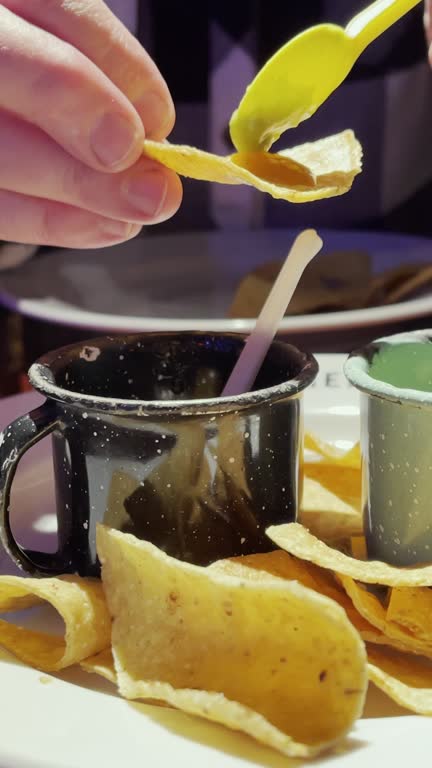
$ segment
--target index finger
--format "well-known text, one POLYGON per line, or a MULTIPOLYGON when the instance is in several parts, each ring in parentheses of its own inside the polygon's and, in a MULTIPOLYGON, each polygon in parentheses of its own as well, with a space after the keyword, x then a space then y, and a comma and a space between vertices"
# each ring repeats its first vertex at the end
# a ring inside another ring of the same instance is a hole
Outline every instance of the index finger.
POLYGON ((90 61, 78 50, 44 30, 36 27, 7 9, 0 2, 0 108, 42 129, 68 152, 88 165, 99 170, 115 172, 133 164, 143 152, 144 129, 140 117, 126 96, 90 61))
POLYGON ((60 0, 3 0, 3 5, 35 25, 39 26, 74 46, 96 65, 125 95, 132 103, 142 120, 147 138, 158 140, 165 139, 172 129, 175 118, 174 106, 167 86, 155 64, 140 44, 101 0, 76 0, 72 3, 65 3, 60 0))

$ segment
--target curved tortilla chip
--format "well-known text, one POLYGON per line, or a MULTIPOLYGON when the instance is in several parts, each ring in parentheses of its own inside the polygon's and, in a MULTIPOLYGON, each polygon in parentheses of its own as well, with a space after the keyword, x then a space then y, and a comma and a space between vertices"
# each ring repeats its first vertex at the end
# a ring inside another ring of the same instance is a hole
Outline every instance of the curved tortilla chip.
POLYGON ((371 624, 379 629, 387 639, 387 644, 404 651, 408 651, 417 654, 432 657, 432 638, 421 638, 412 633, 410 629, 388 619, 387 610, 376 596, 350 578, 340 575, 340 580, 356 611, 371 624))
POLYGON ((87 658, 80 662, 81 668, 90 673, 94 673, 115 684, 117 683, 117 678, 114 665, 114 661, 111 648, 108 648, 93 656, 87 658))
POLYGON ((365 641, 377 643, 385 643, 386 639, 380 630, 371 624, 356 611, 350 599, 331 573, 319 567, 293 557, 282 551, 278 550, 263 554, 256 554, 218 561, 207 567, 225 575, 260 581, 265 573, 278 578, 293 581, 297 581, 304 586, 317 592, 337 602, 345 611, 350 621, 365 641))
POLYGON ((57 671, 74 664, 108 647, 110 643, 111 623, 101 583, 97 580, 72 577, 38 579, 7 576, 0 576, 0 612, 9 612, 45 602, 53 606, 65 623, 64 637, 47 634, 15 625, 4 620, 0 620, 0 644, 21 660, 44 671, 57 671))
POLYGON ((387 607, 386 616, 387 620, 393 623, 400 625, 420 639, 432 646, 432 591, 428 588, 406 588, 392 588, 387 607))
POLYGON ((187 564, 169 557, 154 546, 129 535, 98 526, 97 546, 102 565, 102 577, 113 621, 112 647, 120 691, 126 698, 159 699, 185 711, 245 732, 261 742, 291 756, 314 755, 344 735, 361 713, 366 689, 365 649, 360 637, 337 604, 294 582, 283 582, 270 576, 259 582, 226 576, 213 570, 187 564))
POLYGON ((432 715, 432 665, 429 659, 424 659, 385 649, 368 647, 368 672, 370 680, 398 704, 420 715, 432 715))
POLYGON ((27 580, 22 577, 16 577, 16 584, 8 584, 6 590, 2 586, 2 579, 7 577, 0 577, 0 614, 19 611, 42 604, 45 600, 32 593, 28 593, 23 587, 27 580))
POLYGON ((354 469, 361 469, 361 455, 359 443, 356 443, 352 448, 345 452, 340 450, 334 446, 320 439, 311 433, 306 433, 304 439, 304 446, 305 450, 309 450, 319 455, 330 464, 334 464, 341 466, 350 467, 354 469))
POLYGON ((362 516, 357 509, 319 481, 307 475, 309 468, 306 464, 303 488, 303 496, 299 518, 301 523, 316 536, 328 543, 337 542, 360 534, 363 529, 363 521, 362 516))
POLYGON ((146 140, 144 144, 144 153, 181 175, 195 179, 226 184, 246 184, 269 194, 274 198, 286 200, 295 203, 303 203, 344 194, 351 188, 354 178, 361 170, 362 149, 351 129, 338 134, 313 143, 305 144, 276 154, 268 153, 239 153, 224 157, 215 155, 193 147, 163 143, 146 140))
POLYGON ((349 546, 349 550, 351 555, 354 559, 363 560, 367 560, 367 549, 365 537, 362 535, 357 535, 350 538, 349 546))
POLYGON ((361 471, 349 466, 345 466, 334 463, 327 463, 321 460, 314 462, 305 462, 304 467, 305 476, 317 482, 357 512, 361 528, 359 532, 363 530, 363 516, 361 510, 361 471))
MULTIPOLYGON (((398 651, 410 651, 406 644, 391 640, 366 620, 370 617, 374 620, 378 613, 377 625, 386 630, 386 611, 377 598, 354 584, 371 603, 373 607, 357 613, 358 603, 354 601, 355 607, 343 592, 331 573, 312 564, 295 558, 282 551, 274 551, 269 553, 245 556, 217 562, 208 567, 228 575, 258 580, 262 579, 264 572, 283 579, 294 579, 306 586, 330 597, 344 607, 350 620, 368 643, 367 648, 369 678, 391 698, 401 705, 419 714, 432 715, 432 664, 429 658, 414 657, 398 651), (374 644, 387 645, 391 641, 394 648, 378 647, 374 644)), ((394 614, 403 618, 408 614, 409 622, 417 625, 419 617, 424 619, 425 625, 432 626, 430 607, 432 591, 426 588, 414 589, 402 588, 391 590, 395 597, 394 614)), ((417 644, 416 653, 422 653, 417 644)))
POLYGON ((266 532, 270 539, 281 548, 298 558, 312 562, 322 567, 361 582, 399 587, 407 586, 411 587, 432 586, 432 565, 402 568, 389 565, 385 563, 376 561, 360 561, 329 547, 310 533, 301 525, 296 523, 268 527, 266 532))

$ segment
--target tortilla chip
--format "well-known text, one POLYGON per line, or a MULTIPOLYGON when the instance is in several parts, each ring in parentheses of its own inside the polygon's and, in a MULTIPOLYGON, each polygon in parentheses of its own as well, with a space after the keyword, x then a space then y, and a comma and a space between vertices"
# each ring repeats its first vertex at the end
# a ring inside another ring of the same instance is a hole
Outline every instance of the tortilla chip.
POLYGON ((362 148, 353 131, 348 129, 328 137, 312 142, 305 143, 279 152, 283 157, 288 157, 304 165, 315 175, 317 182, 323 185, 327 185, 331 188, 341 189, 348 183, 352 184, 354 177, 362 171, 362 148))
MULTIPOLYGON (((343 514, 336 519, 347 518, 347 523, 341 531, 344 537, 350 538, 362 533, 363 527, 361 508, 361 457, 359 445, 354 445, 349 451, 342 451, 316 437, 310 433, 306 433, 304 445, 305 450, 313 452, 321 458, 317 461, 305 461, 304 469, 310 488, 312 483, 317 484, 335 497, 339 502, 339 511, 343 514)), ((337 541, 336 537, 331 535, 331 530, 327 530, 327 516, 323 516, 320 527, 316 525, 321 521, 312 519, 309 525, 309 518, 304 518, 300 521, 315 535, 327 542, 337 541)), ((336 500, 333 505, 336 509, 336 500)))
MULTIPOLYGON (((377 629, 377 636, 373 638, 374 628, 366 619, 376 621, 385 630, 388 624, 386 620, 386 610, 377 598, 352 582, 358 592, 367 599, 361 606, 361 613, 357 613, 358 599, 353 603, 341 594, 340 587, 329 572, 314 565, 297 559, 282 551, 275 551, 270 553, 246 556, 217 562, 210 567, 228 575, 244 578, 261 579, 262 570, 280 578, 293 579, 332 598, 344 607, 350 620, 368 642, 367 646, 369 679, 400 705, 419 714, 432 715, 432 664, 429 658, 408 655, 402 651, 409 649, 402 643, 394 642, 397 649, 386 647, 377 647, 376 643, 385 645, 390 640, 377 629)), ((393 613, 395 617, 405 619, 407 615, 413 632, 417 627, 421 616, 430 627, 432 614, 429 608, 432 591, 426 588, 414 589, 403 588, 392 590, 389 606, 393 603, 393 613)), ((417 644, 416 652, 421 653, 417 644)))
POLYGON ((361 471, 348 466, 341 466, 337 464, 324 463, 320 461, 311 463, 306 462, 304 466, 305 475, 324 487, 356 512, 360 520, 361 514, 361 471))
POLYGON ((367 551, 366 540, 363 535, 359 535, 351 537, 350 542, 350 552, 353 558, 360 560, 367 560, 367 551))
POLYGON ((302 503, 300 513, 300 522, 315 535, 328 543, 335 542, 361 534, 363 527, 362 516, 358 509, 347 503, 339 496, 311 477, 307 476, 308 468, 306 465, 305 472, 302 503))
POLYGON ((395 588, 391 592, 387 608, 386 615, 387 621, 398 624, 432 647, 432 590, 425 588, 406 588, 395 588))
MULTIPOLYGON (((341 250, 323 253, 309 264, 307 270, 303 273, 284 315, 297 315, 353 309, 363 307, 370 288, 371 272, 371 257, 368 252, 359 250, 341 250), (338 287, 336 292, 334 288, 335 280, 338 287)), ((227 316, 233 318, 257 318, 282 267, 283 260, 271 260, 254 268, 243 276, 237 285, 227 316)))
POLYGON ((0 620, 0 644, 22 661, 47 672, 57 671, 74 664, 110 646, 111 623, 101 583, 97 580, 70 577, 37 579, 8 576, 0 576, 0 612, 9 612, 41 603, 48 603, 56 610, 64 622, 65 628, 63 637, 32 630, 12 624, 4 620, 0 620))
POLYGON ((112 646, 120 691, 126 698, 158 699, 185 711, 244 732, 261 742, 291 756, 310 756, 329 746, 345 734, 362 711, 366 688, 365 649, 359 636, 337 604, 294 582, 283 582, 269 575, 259 581, 229 577, 213 570, 174 560, 152 545, 125 534, 99 526, 97 536, 98 553, 102 563, 103 582, 113 620, 112 646))
POLYGON ((302 203, 344 194, 351 188, 354 178, 361 170, 362 151, 360 145, 350 129, 336 135, 275 154, 271 153, 237 153, 231 156, 221 157, 193 147, 145 140, 144 147, 145 154, 181 175, 196 179, 232 185, 241 184, 252 186, 278 199, 282 199, 295 203, 302 203))
POLYGON ((411 630, 395 622, 388 620, 387 609, 376 596, 347 576, 339 576, 340 580, 355 609, 371 624, 379 629, 385 635, 388 644, 403 651, 409 651, 413 653, 432 657, 432 638, 428 636, 424 639, 412 634, 411 630))
MULTIPOLYGON (((313 564, 296 558, 280 550, 264 554, 258 554, 218 561, 209 567, 227 575, 260 580, 263 571, 279 578, 298 581, 304 586, 314 590, 334 600, 343 607, 349 619, 365 641, 380 645, 387 645, 402 651, 409 651, 422 655, 431 655, 432 647, 427 641, 413 636, 408 629, 389 622, 386 615, 386 610, 377 597, 346 577, 340 577, 342 586, 331 572, 313 564)), ((427 589, 412 590, 401 588, 401 592, 431 592, 427 589)))
POLYGON ((82 661, 80 663, 81 668, 90 673, 98 674, 99 675, 110 682, 116 684, 117 678, 114 665, 114 661, 111 648, 107 648, 101 652, 82 661))
POLYGON ((320 439, 316 436, 310 433, 306 433, 304 440, 304 448, 313 452, 321 456, 324 461, 340 466, 349 467, 355 469, 361 469, 361 457, 360 446, 357 442, 350 450, 344 452, 330 444, 320 439))
POLYGON ((289 581, 297 581, 303 585, 337 601, 341 597, 348 606, 350 602, 341 588, 330 573, 318 567, 297 559, 280 550, 276 550, 268 553, 261 553, 220 560, 208 566, 208 570, 222 574, 226 576, 246 579, 261 582, 266 575, 289 581))
POLYGON ((398 704, 420 715, 432 715, 432 665, 429 659, 411 656, 384 648, 368 647, 368 671, 370 680, 398 704))
POLYGON ((266 532, 270 539, 280 547, 295 556, 360 582, 398 587, 419 587, 432 585, 432 565, 402 568, 389 565, 382 562, 357 560, 337 550, 331 548, 308 532, 303 526, 297 523, 292 523, 269 527, 266 532))
POLYGON ((0 614, 19 611, 39 605, 43 604, 44 600, 35 594, 31 593, 27 594, 23 586, 28 580, 20 577, 16 577, 17 585, 8 584, 6 589, 2 588, 3 580, 7 577, 1 576, 0 579, 0 614))
POLYGON ((297 581, 304 586, 317 592, 337 602, 345 611, 349 619, 365 641, 377 643, 385 643, 386 639, 382 632, 371 624, 358 613, 344 590, 331 573, 319 567, 293 557, 280 550, 263 554, 256 554, 217 561, 208 567, 212 570, 216 570, 221 573, 230 576, 261 581, 263 577, 263 572, 281 579, 297 581))

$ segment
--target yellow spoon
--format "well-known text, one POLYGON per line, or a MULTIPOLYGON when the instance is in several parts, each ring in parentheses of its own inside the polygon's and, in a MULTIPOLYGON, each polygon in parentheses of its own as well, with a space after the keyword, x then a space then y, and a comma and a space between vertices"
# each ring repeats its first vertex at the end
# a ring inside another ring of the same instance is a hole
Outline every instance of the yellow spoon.
POLYGON ((378 0, 354 17, 345 29, 336 25, 322 24, 311 28, 300 34, 284 45, 265 65, 248 88, 230 122, 230 132, 233 143, 239 152, 260 150, 267 151, 286 129, 295 127, 314 113, 347 76, 359 56, 368 45, 422 0, 378 0))

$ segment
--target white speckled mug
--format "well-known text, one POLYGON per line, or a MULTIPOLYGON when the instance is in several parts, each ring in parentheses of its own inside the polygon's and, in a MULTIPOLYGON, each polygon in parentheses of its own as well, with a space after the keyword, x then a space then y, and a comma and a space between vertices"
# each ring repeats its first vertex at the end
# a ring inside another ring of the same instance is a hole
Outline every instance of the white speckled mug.
POLYGON ((244 345, 244 336, 181 331, 176 333, 148 333, 96 339, 56 350, 39 359, 30 370, 30 381, 47 399, 39 408, 14 421, 0 435, 0 539, 16 563, 35 575, 77 572, 84 576, 99 576, 99 563, 96 550, 96 527, 99 522, 153 542, 173 557, 204 566, 217 559, 269 550, 271 546, 265 531, 269 525, 296 520, 302 477, 303 392, 315 379, 319 367, 314 357, 278 340, 272 343, 251 391, 232 398, 219 395, 244 345), (47 434, 52 434, 58 522, 58 551, 53 553, 24 550, 15 539, 9 512, 9 498, 16 468, 24 452, 47 434))
POLYGON ((400 566, 432 562, 432 330, 424 330, 380 339, 351 354, 345 365, 345 373, 350 382, 362 392, 361 401, 362 489, 365 532, 368 557, 400 566))

